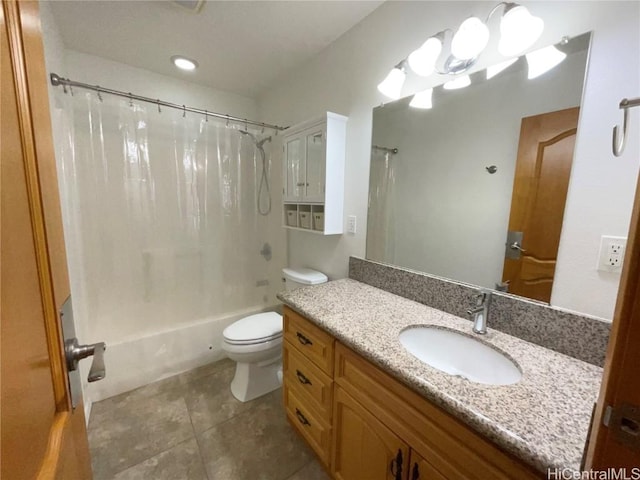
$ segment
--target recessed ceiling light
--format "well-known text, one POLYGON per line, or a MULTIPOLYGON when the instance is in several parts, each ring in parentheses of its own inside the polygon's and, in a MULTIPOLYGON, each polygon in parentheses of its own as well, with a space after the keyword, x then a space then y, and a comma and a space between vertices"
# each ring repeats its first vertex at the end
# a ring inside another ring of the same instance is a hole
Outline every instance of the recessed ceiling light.
POLYGON ((195 61, 182 56, 172 56, 171 59, 172 63, 178 68, 182 70, 189 71, 193 71, 198 67, 198 63, 195 61))

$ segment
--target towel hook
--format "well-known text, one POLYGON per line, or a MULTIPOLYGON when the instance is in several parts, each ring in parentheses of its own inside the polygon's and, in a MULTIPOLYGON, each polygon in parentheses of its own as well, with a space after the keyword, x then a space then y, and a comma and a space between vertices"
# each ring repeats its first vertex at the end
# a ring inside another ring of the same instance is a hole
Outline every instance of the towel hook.
POLYGON ((621 156, 625 148, 627 139, 628 115, 628 110, 633 107, 640 106, 640 98, 631 99, 623 98, 618 107, 623 110, 623 119, 622 132, 620 135, 620 126, 616 125, 613 129, 612 146, 613 152, 616 157, 621 156))

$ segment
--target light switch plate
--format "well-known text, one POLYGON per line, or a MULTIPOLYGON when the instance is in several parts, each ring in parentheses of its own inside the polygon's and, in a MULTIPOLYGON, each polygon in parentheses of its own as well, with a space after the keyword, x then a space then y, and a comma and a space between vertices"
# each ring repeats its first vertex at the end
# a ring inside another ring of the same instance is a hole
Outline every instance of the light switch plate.
POLYGON ((350 234, 355 234, 357 230, 356 216, 354 215, 350 215, 348 216, 347 227, 347 232, 350 234))

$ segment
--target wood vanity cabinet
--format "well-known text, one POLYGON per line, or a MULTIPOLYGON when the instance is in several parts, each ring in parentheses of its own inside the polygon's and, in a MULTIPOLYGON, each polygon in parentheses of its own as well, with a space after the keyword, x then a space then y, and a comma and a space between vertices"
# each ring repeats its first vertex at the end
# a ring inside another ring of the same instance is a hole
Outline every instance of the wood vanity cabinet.
POLYGON ((336 480, 390 480, 531 479, 544 477, 472 431, 462 423, 334 339, 328 334, 286 306, 284 312, 283 390, 285 406, 290 423, 306 440, 336 480))
POLYGON ((333 405, 333 364, 335 339, 328 334, 285 306, 284 312, 283 373, 283 388, 284 402, 288 420, 307 441, 328 470, 330 465, 331 443, 331 433, 333 405))

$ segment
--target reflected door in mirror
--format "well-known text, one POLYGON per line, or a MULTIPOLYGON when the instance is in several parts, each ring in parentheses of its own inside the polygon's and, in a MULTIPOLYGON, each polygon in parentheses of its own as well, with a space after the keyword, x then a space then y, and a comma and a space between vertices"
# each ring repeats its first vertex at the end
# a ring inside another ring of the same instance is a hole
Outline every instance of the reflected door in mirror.
POLYGON ((509 222, 509 232, 522 232, 522 241, 517 245, 507 240, 502 282, 508 283, 508 289, 511 293, 546 302, 550 301, 573 156, 578 122, 579 107, 523 118, 522 122, 509 222))

